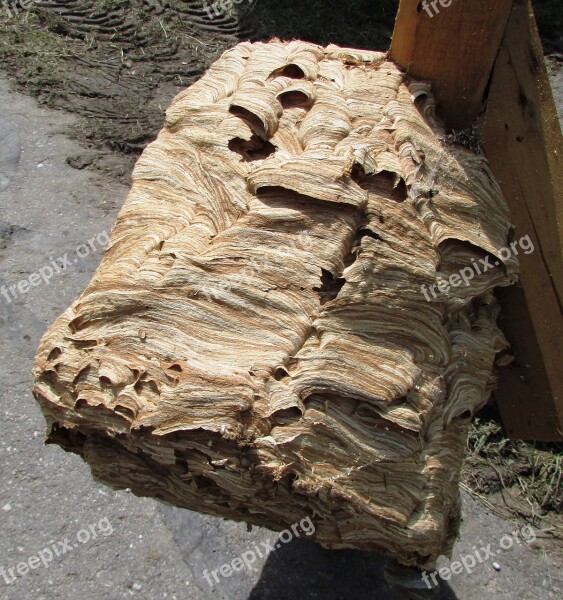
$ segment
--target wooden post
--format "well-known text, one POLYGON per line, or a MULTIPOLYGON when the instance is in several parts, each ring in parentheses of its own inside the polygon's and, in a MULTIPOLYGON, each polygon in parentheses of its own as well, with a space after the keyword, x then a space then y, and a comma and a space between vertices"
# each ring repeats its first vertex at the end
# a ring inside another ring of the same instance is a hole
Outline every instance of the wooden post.
POLYGON ((514 0, 447 0, 437 1, 401 0, 390 50, 390 58, 414 77, 431 81, 434 93, 439 102, 438 113, 451 129, 463 129, 472 123, 482 107, 483 97, 514 0))
POLYGON ((507 435, 514 438, 556 441, 563 439, 563 377, 559 369, 563 352, 563 322, 561 314, 563 214, 561 157, 563 153, 562 139, 530 0, 492 0, 420 2, 416 0, 401 0, 389 56, 411 75, 431 81, 438 104, 438 113, 450 129, 466 128, 480 115, 484 150, 512 213, 516 239, 529 234, 536 250, 528 255, 520 253, 521 284, 498 292, 504 315, 501 325, 516 354, 516 362, 500 371, 500 385, 495 395, 507 435))
POLYGON ((500 372, 500 385, 495 395, 507 434, 512 437, 548 441, 562 440, 563 436, 563 375, 561 368, 563 353, 563 321, 561 313, 563 286, 562 242, 563 236, 563 141, 530 0, 516 0, 492 74, 486 109, 481 127, 484 150, 494 174, 499 181, 516 227, 515 239, 528 234, 536 247, 532 254, 519 254, 521 276, 519 286, 498 291, 505 317, 503 329, 515 352, 516 361, 500 372))

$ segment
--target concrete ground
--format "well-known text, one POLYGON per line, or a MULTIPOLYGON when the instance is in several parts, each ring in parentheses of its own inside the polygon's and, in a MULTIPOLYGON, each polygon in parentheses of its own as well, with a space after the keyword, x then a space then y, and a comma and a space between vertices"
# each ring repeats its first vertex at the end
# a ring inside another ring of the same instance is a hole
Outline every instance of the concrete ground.
MULTIPOLYGON (((337 600, 360 599, 403 599, 420 597, 413 592, 391 591, 382 575, 386 562, 381 556, 353 551, 326 551, 304 537, 285 543, 277 542, 277 534, 256 528, 248 533, 245 525, 227 522, 106 488, 93 480, 88 467, 80 458, 43 443, 44 419, 32 396, 31 366, 39 339, 49 324, 77 297, 87 283, 101 258, 100 240, 109 232, 128 189, 96 172, 71 168, 65 158, 89 152, 61 134, 74 117, 38 107, 34 100, 11 91, 8 81, 0 80, 0 478, 0 600, 69 600, 81 597, 90 600, 137 598, 145 600, 168 599, 282 600, 292 598, 337 600), (223 564, 245 556, 249 565, 225 578, 218 571, 223 564), (53 261, 66 256, 67 268, 56 274, 53 261), (47 267, 52 265, 53 277, 46 283, 33 273, 49 274, 47 267), (265 555, 251 564, 251 553, 257 558, 257 546, 265 555), (203 571, 216 572, 219 584, 209 574, 210 586, 203 571), (264 550, 271 540, 279 549, 264 550)), ((501 599, 540 600, 562 597, 561 548, 539 531, 521 530, 518 542, 506 535, 524 526, 497 518, 464 494, 464 524, 452 557, 454 574, 435 597, 466 600, 501 599)))

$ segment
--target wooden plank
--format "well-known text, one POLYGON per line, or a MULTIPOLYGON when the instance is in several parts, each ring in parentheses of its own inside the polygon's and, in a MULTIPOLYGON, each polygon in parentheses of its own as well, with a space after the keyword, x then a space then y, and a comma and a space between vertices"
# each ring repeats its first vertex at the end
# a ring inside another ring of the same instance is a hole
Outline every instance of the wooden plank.
POLYGON ((516 0, 492 74, 486 109, 481 127, 485 153, 511 210, 516 239, 527 234, 533 241, 536 250, 531 254, 519 254, 522 287, 509 288, 499 293, 503 311, 509 318, 504 321, 504 332, 516 352, 516 362, 501 373, 501 385, 495 395, 507 434, 517 438, 554 441, 563 439, 563 377, 560 370, 563 353, 563 322, 561 310, 561 296, 563 288, 562 239, 563 227, 563 173, 562 168, 563 142, 530 0, 516 0))
POLYGON ((499 324, 510 342, 516 358, 509 366, 499 369, 499 381, 497 390, 493 393, 501 414, 504 431, 508 438, 544 441, 556 441, 560 439, 560 417, 557 413, 555 402, 551 402, 552 394, 547 373, 541 357, 541 350, 536 336, 523 287, 521 283, 509 288, 500 288, 496 293, 503 310, 499 324))
POLYGON ((438 113, 452 129, 463 129, 471 124, 481 109, 483 97, 514 0, 476 0, 468 1, 437 0, 429 1, 401 0, 390 50, 390 57, 410 74, 415 77, 431 81, 438 104, 438 113))

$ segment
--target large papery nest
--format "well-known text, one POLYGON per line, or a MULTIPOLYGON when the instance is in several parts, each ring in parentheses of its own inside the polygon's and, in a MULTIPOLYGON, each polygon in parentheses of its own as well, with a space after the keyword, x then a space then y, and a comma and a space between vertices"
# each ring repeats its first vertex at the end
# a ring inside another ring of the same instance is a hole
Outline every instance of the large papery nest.
POLYGON ((485 403, 494 384, 493 362, 507 344, 497 327, 493 287, 514 282, 517 264, 502 251, 512 233, 506 205, 483 157, 465 148, 445 144, 443 127, 435 121, 429 85, 409 80, 381 53, 276 41, 266 44, 242 43, 224 54, 201 80, 177 96, 168 110, 165 127, 140 158, 134 170, 132 190, 119 215, 104 260, 83 294, 51 327, 40 344, 35 367, 35 394, 47 418, 49 440, 81 454, 101 481, 194 510, 282 530, 309 515, 316 527, 315 538, 325 547, 385 551, 405 564, 432 565, 439 554, 450 552, 459 517, 458 479, 470 417, 485 403), (475 270, 469 285, 422 291, 468 266, 475 270))

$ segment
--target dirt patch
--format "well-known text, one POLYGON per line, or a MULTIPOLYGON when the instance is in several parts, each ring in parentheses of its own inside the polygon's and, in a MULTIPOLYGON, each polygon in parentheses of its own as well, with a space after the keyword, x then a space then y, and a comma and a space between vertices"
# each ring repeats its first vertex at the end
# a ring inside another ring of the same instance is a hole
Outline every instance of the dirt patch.
MULTIPOLYGON (((242 39, 302 38, 321 43, 335 42, 344 45, 387 48, 397 2, 388 0, 374 6, 366 0, 350 3, 312 2, 306 7, 297 7, 291 1, 269 2, 262 0, 231 1, 229 10, 216 9, 214 1, 148 0, 36 0, 31 9, 9 15, 0 9, 0 63, 11 75, 18 88, 37 98, 41 104, 74 112, 81 118, 71 132, 72 136, 96 149, 108 149, 136 157, 162 128, 164 111, 176 94, 194 82, 221 53, 242 39)), ((134 160, 123 158, 113 174, 119 178, 132 167, 134 160)))
POLYGON ((491 504, 497 507, 502 516, 517 516, 533 522, 537 526, 546 526, 558 537, 563 538, 563 520, 560 515, 563 510, 563 444, 529 443, 509 440, 504 435, 496 413, 489 409, 481 412, 471 425, 467 447, 467 452, 462 471, 462 478, 467 489, 478 497, 486 497, 491 504))
POLYGON ((161 127, 165 108, 172 97, 199 77, 203 70, 226 48, 236 42, 236 24, 228 18, 212 22, 210 30, 200 22, 201 16, 184 2, 166 11, 162 3, 156 0, 133 1, 119 0, 72 0, 68 2, 37 2, 29 12, 21 11, 4 22, 0 35, 0 60, 14 78, 16 84, 44 104, 77 113, 81 118, 73 133, 81 140, 123 152, 139 153, 161 127))

